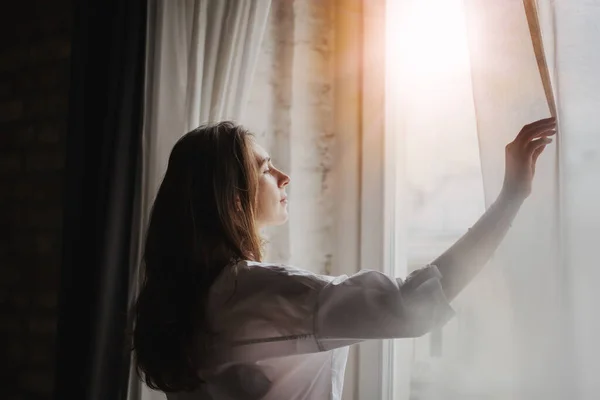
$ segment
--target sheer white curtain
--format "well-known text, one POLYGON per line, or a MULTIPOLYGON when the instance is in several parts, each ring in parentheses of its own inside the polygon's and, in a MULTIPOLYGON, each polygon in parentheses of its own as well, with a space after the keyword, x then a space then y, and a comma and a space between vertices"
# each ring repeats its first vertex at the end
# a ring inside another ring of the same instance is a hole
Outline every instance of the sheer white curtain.
MULTIPOLYGON (((188 131, 201 125, 226 119, 239 120, 246 104, 271 5, 271 0, 149 0, 146 94, 143 151, 143 172, 141 196, 142 219, 140 229, 144 232, 150 208, 166 167, 171 149, 177 140, 188 131)), ((139 382, 132 370, 129 394, 129 400, 149 400, 166 398, 162 393, 151 391, 139 382)))
POLYGON ((165 169, 169 153, 175 141, 188 131, 204 123, 228 119, 235 120, 241 118, 246 103, 272 0, 155 0, 150 2, 148 68, 145 139, 146 168, 149 193, 154 193, 157 183, 165 169))
MULTIPOLYGON (((600 205, 600 52, 595 51, 600 40, 600 1, 581 0, 387 0, 396 8, 391 19, 392 49, 386 57, 399 59, 390 73, 398 75, 386 88, 389 98, 401 91, 392 119, 400 119, 391 128, 401 144, 397 150, 397 173, 404 176, 396 206, 407 214, 397 228, 396 236, 407 237, 405 244, 397 246, 397 258, 418 265, 431 260, 476 220, 471 210, 479 207, 478 184, 472 172, 473 162, 479 163, 486 207, 494 201, 503 183, 505 147, 526 123, 557 114, 560 133, 539 160, 534 190, 490 264, 455 302, 458 317, 436 335, 416 340, 410 368, 406 368, 405 353, 397 360, 396 373, 412 375, 412 384, 423 386, 422 376, 434 377, 429 389, 411 389, 411 395, 426 399, 480 397, 524 400, 529 399, 595 399, 600 391, 597 373, 600 366, 600 314, 593 309, 600 299, 600 272, 595 251, 599 243, 600 205), (462 64, 460 40, 467 40, 466 66, 462 64)), ((397 386, 394 391, 408 398, 406 390, 397 386)), ((396 381, 406 382, 406 376, 395 376, 396 381)))
POLYGON ((600 76, 600 53, 597 49, 600 42, 600 2, 587 0, 540 0, 542 18, 554 23, 554 30, 547 35, 551 40, 552 69, 560 119, 562 139, 559 143, 561 154, 561 167, 562 232, 564 253, 565 282, 569 285, 571 318, 573 325, 567 342, 574 344, 574 368, 568 375, 574 376, 577 390, 570 397, 585 400, 597 399, 600 395, 600 380, 597 375, 600 368, 600 316, 596 305, 600 303, 600 292, 598 288, 600 273, 597 250, 600 242, 600 76))
MULTIPOLYGON (((508 306, 511 316, 512 337, 503 338, 512 343, 512 369, 497 370, 498 378, 512 383, 516 398, 564 399, 571 389, 567 384, 569 373, 566 331, 569 327, 566 313, 567 289, 565 284, 560 235, 560 190, 557 145, 549 146, 538 164, 534 192, 523 207, 505 241, 497 252, 489 267, 501 270, 508 289, 508 306)), ((471 58, 471 73, 486 205, 494 201, 503 182, 504 162, 504 146, 511 141, 524 124, 551 116, 539 69, 522 0, 506 0, 499 2, 479 0, 465 0, 465 7, 471 58)), ((481 368, 493 371, 497 366, 490 364, 494 357, 495 342, 481 342, 481 350, 490 356, 481 368)), ((483 323, 493 323, 493 316, 481 316, 483 323)))
MULTIPOLYGON (((568 398, 587 399, 597 398, 600 388, 597 373, 600 357, 597 339, 600 329, 600 318, 592 305, 600 300, 596 287, 600 273, 593 265, 598 263, 593 250, 598 242, 600 165, 599 156, 600 145, 598 107, 600 103, 600 55, 595 50, 600 39, 600 2, 579 0, 506 0, 495 2, 480 0, 465 0, 470 46, 473 90, 486 202, 493 201, 502 181, 503 147, 524 124, 550 115, 555 97, 559 126, 557 139, 540 160, 533 195, 524 206, 506 240, 494 257, 491 268, 500 268, 507 283, 512 318, 513 392, 515 399, 564 399, 568 398), (544 54, 550 80, 544 85, 544 54), (537 21, 541 27, 541 37, 536 37, 535 26, 537 21), (537 2, 537 19, 532 14, 537 2)), ((490 353, 496 343, 487 342, 482 350, 490 353)))

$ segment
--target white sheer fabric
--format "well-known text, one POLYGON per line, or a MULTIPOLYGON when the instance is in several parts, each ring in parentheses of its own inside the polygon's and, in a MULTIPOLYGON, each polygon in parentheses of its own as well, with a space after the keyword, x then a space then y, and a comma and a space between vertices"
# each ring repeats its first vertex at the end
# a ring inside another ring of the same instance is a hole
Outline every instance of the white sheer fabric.
POLYGON ((545 17, 551 22, 554 16, 554 30, 548 32, 549 39, 554 38, 553 43, 554 85, 556 89, 562 139, 559 143, 561 154, 562 235, 563 239, 565 280, 569 285, 571 318, 573 325, 566 343, 574 343, 575 368, 567 373, 575 378, 576 391, 571 394, 570 398, 585 400, 597 399, 600 392, 600 380, 597 375, 600 368, 600 316, 596 306, 600 300, 598 285, 600 281, 600 271, 597 252, 600 236, 598 232, 600 225, 600 91, 600 2, 587 0, 540 0, 545 17))
MULTIPOLYGON (((494 201, 503 183, 505 148, 524 124, 555 114, 559 117, 559 133, 538 162, 533 194, 524 205, 507 237, 488 266, 456 301, 457 319, 444 330, 444 351, 437 350, 442 362, 430 355, 432 339, 428 341, 427 353, 413 364, 413 383, 423 383, 422 361, 442 366, 431 381, 433 387, 422 398, 454 397, 458 398, 565 399, 597 399, 600 386, 596 371, 600 362, 600 347, 596 339, 600 333, 600 319, 592 308, 598 298, 596 287, 599 277, 594 251, 598 239, 600 183, 600 119, 597 115, 600 104, 600 54, 595 49, 600 38, 600 2, 579 0, 463 0, 469 47, 470 71, 464 77, 459 55, 451 52, 452 23, 445 25, 446 36, 428 35, 428 30, 419 31, 422 35, 408 35, 405 59, 422 58, 411 64, 416 71, 406 70, 402 87, 409 96, 402 110, 406 115, 407 146, 413 150, 405 155, 408 167, 424 176, 443 165, 450 169, 466 162, 448 161, 452 156, 468 158, 463 131, 470 130, 472 121, 476 123, 486 206, 494 201), (434 140, 456 148, 442 157, 429 149, 434 140), (431 65, 431 57, 433 53, 440 64, 431 65), (455 143, 443 142, 449 135, 455 143), (409 140, 421 143, 421 150, 409 140), (466 97, 464 88, 473 91, 466 97)), ((447 19, 459 20, 449 11, 457 9, 455 1, 400 0, 400 4, 429 4, 429 9, 414 24, 426 24, 431 31, 447 19)), ((429 219, 417 220, 415 226, 440 234, 444 233, 442 212, 429 219)), ((464 197, 444 194, 443 187, 431 197, 424 182, 419 188, 431 202, 464 197)), ((456 215, 466 214, 466 208, 472 209, 474 200, 452 205, 456 215)), ((425 255, 413 250, 413 256, 433 257, 428 241, 425 255)), ((398 16, 399 25, 411 23, 410 17, 398 16)), ((421 208, 442 211, 449 207, 429 205, 421 208)), ((416 352, 427 347, 417 340, 416 352)), ((463 185, 461 196, 470 191, 463 185)), ((419 245, 418 237, 408 237, 419 245)))
MULTIPOLYGON (((559 133, 555 142, 539 160, 533 195, 525 204, 506 240, 494 257, 492 268, 500 268, 508 284, 512 327, 513 353, 513 392, 516 399, 588 399, 597 398, 600 385, 597 375, 600 353, 596 338, 600 332, 600 320, 591 305, 599 300, 596 287, 600 273, 594 266, 599 224, 600 143, 598 110, 600 103, 600 55, 595 50, 600 39, 600 2, 580 0, 537 1, 545 49, 559 118, 559 133)), ((480 0, 465 0, 471 54, 472 78, 486 200, 492 202, 500 188, 504 166, 503 147, 525 123, 551 116, 541 79, 522 0, 506 0, 495 2, 480 0)), ((492 356, 495 342, 482 343, 482 350, 492 356)), ((498 370, 499 375, 508 371, 498 370)))
MULTIPOLYGON (((147 50, 145 119, 144 123, 141 207, 142 215, 140 230, 144 232, 149 211, 159 184, 166 169, 169 154, 176 141, 187 132, 203 124, 226 119, 235 120, 241 118, 247 99, 272 0, 149 0, 147 50)), ((141 387, 132 370, 130 382, 129 399, 165 399, 163 394, 148 390, 145 384, 141 387)))
POLYGON ((145 138, 145 156, 148 161, 145 165, 149 193, 153 194, 165 169, 169 153, 176 140, 188 131, 202 124, 227 119, 235 120, 241 118, 247 98, 270 8, 271 0, 180 0, 174 1, 161 0, 150 2, 147 76, 147 90, 145 138))
MULTIPOLYGON (((498 381, 511 382, 517 398, 532 398, 561 399, 568 398, 559 392, 564 388, 562 376, 568 376, 568 368, 564 361, 565 322, 564 307, 566 294, 561 259, 559 235, 559 201, 556 146, 549 146, 538 162, 534 192, 524 205, 505 241, 497 251, 490 267, 501 269, 507 284, 510 304, 505 305, 510 308, 513 337, 505 337, 505 341, 513 343, 512 369, 493 365, 495 343, 487 341, 480 344, 481 350, 489 355, 488 364, 481 367, 497 372, 498 381)), ((550 116, 522 0, 507 0, 499 2, 480 0, 464 0, 470 48, 472 81, 485 195, 487 205, 494 201, 503 182, 505 145, 511 141, 523 125, 550 116)), ((493 324, 493 316, 481 316, 482 323, 493 324)))

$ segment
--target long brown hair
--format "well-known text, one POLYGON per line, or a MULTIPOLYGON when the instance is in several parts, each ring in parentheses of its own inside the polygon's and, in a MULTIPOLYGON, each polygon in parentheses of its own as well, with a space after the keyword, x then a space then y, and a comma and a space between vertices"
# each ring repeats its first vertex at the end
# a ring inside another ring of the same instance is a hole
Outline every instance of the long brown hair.
POLYGON ((198 341, 208 346, 212 334, 206 318, 206 306, 208 290, 222 270, 235 259, 261 261, 261 241, 255 222, 258 171, 249 131, 231 122, 223 122, 200 127, 188 133, 177 142, 171 152, 166 173, 157 194, 150 217, 143 258, 144 276, 135 311, 136 318, 133 335, 133 345, 138 371, 149 387, 167 392, 193 390, 202 382, 197 373, 202 350, 197 347, 198 341))

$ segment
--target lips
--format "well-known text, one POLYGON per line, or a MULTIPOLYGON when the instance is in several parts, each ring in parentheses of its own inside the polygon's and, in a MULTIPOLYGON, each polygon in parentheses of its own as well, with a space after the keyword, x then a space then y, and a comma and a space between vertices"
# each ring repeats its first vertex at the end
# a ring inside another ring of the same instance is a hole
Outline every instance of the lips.
POLYGON ((281 203, 287 202, 287 196, 285 196, 279 201, 281 202, 283 202, 281 203))

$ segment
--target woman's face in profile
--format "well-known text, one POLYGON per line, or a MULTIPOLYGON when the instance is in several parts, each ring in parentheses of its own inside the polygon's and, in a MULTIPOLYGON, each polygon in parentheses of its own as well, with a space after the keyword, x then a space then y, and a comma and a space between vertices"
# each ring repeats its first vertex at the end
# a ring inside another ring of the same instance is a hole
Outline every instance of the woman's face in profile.
POLYGON ((273 166, 269 155, 265 149, 253 140, 252 143, 258 168, 257 208, 257 224, 259 228, 263 228, 267 226, 281 225, 287 221, 288 217, 286 187, 290 181, 290 177, 273 166))

